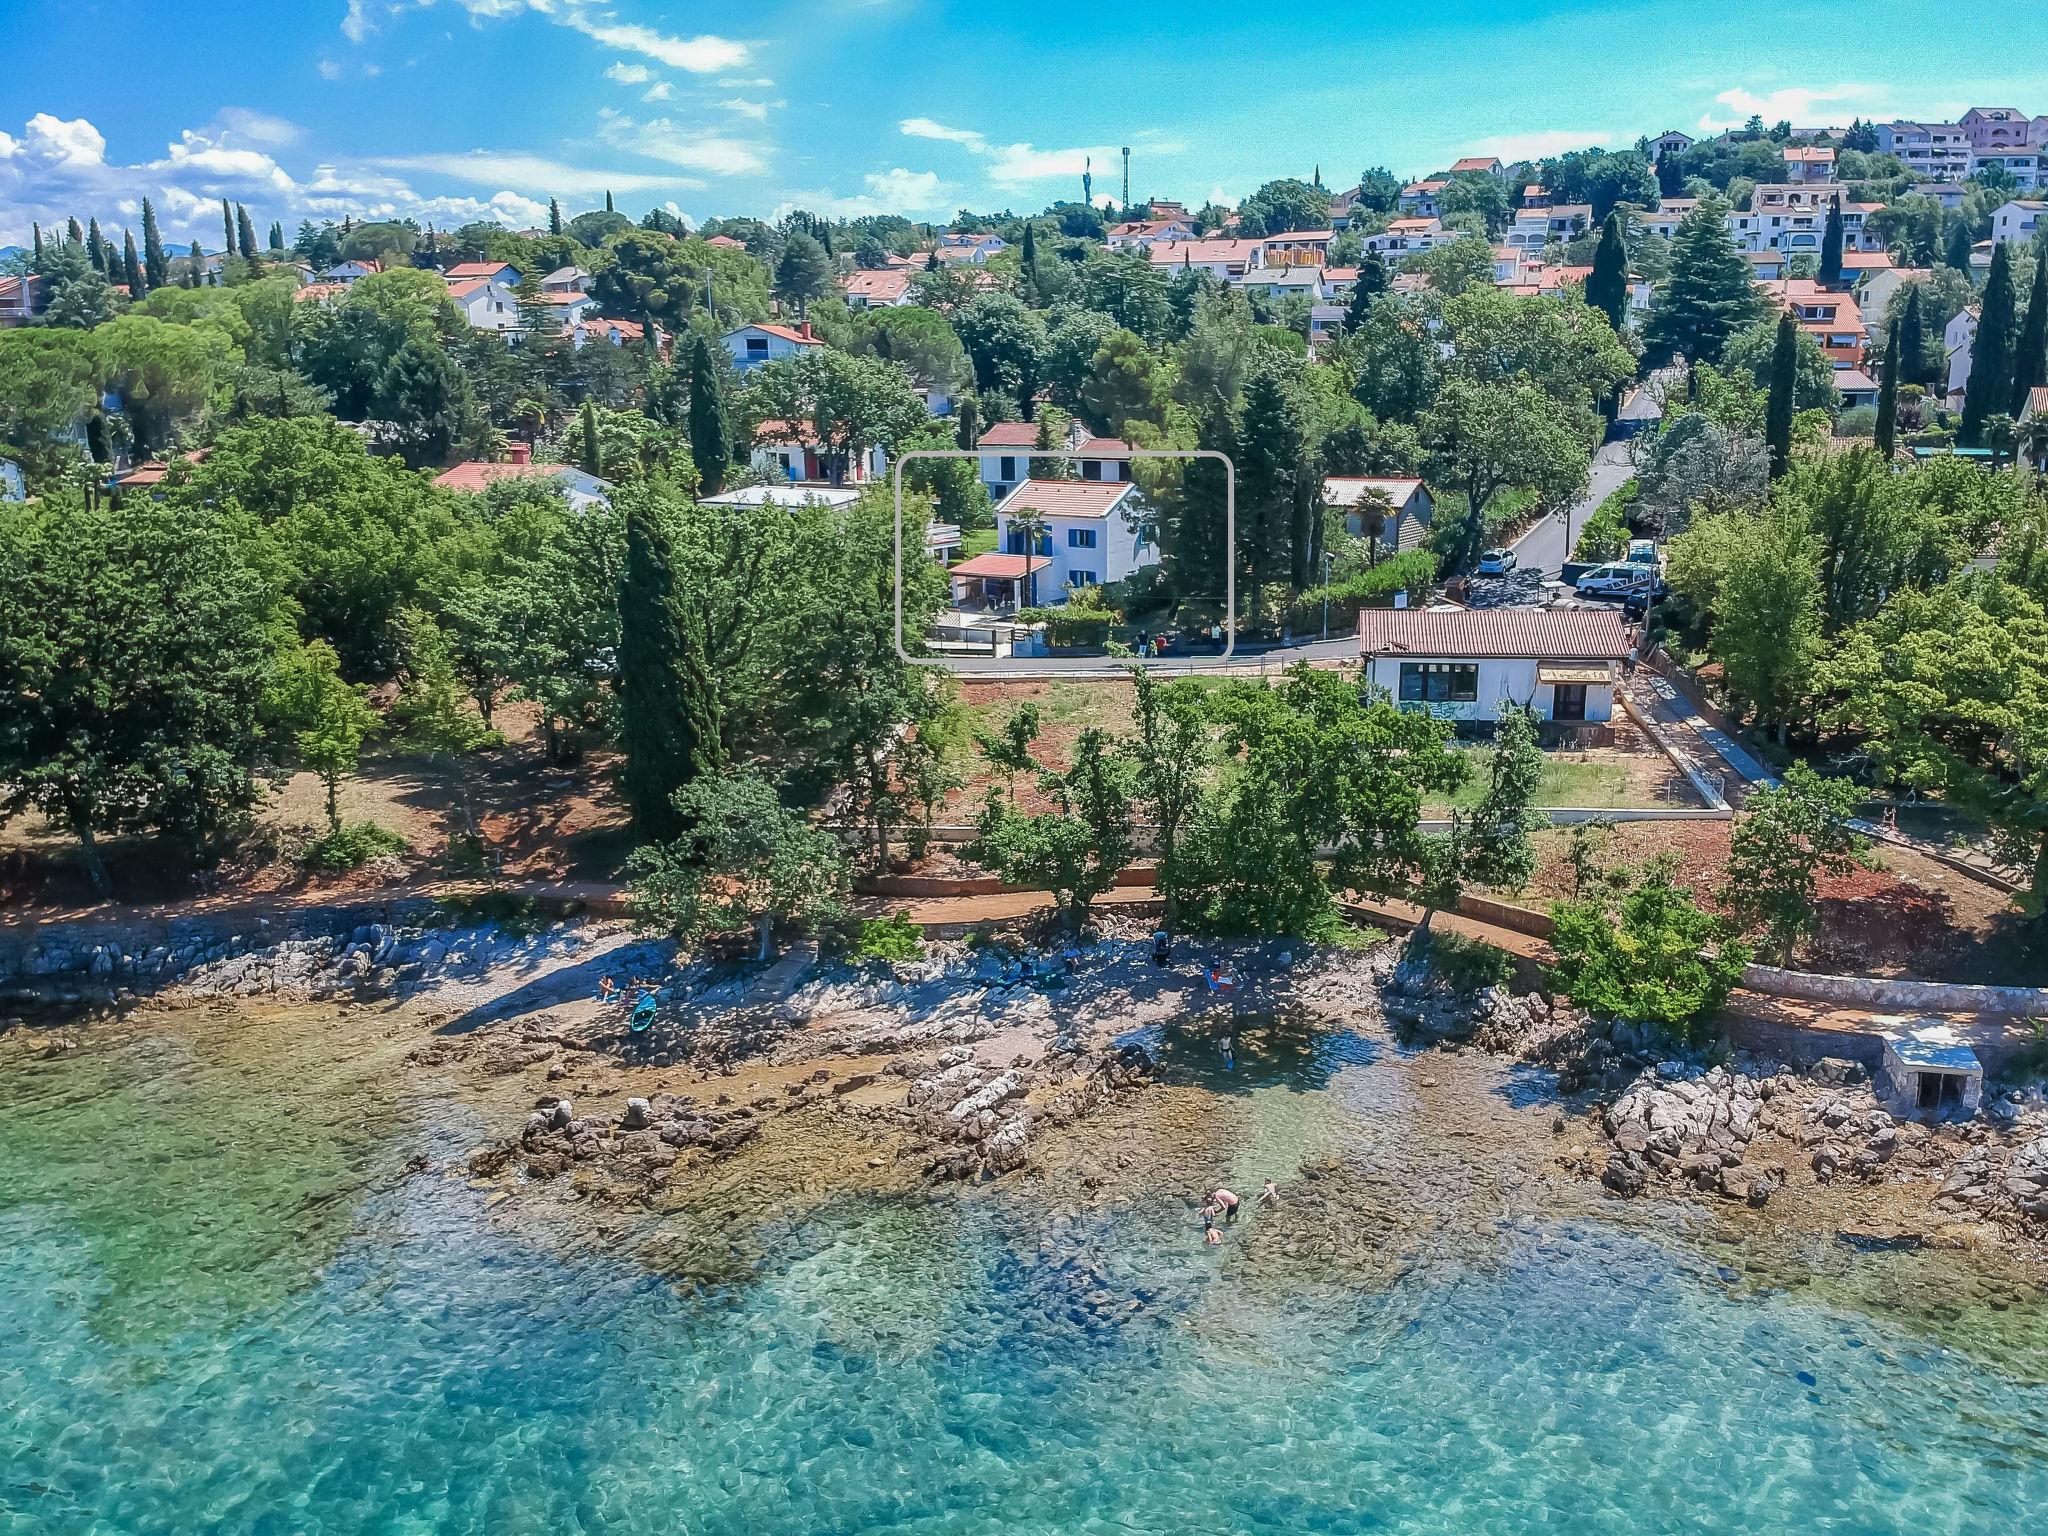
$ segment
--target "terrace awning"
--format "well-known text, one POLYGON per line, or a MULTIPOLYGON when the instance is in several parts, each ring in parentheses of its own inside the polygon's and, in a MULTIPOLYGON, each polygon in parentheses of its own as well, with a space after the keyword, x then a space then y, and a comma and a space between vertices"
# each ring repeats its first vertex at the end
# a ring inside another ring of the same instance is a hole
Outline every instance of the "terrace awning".
POLYGON ((1021 579, 1030 571, 1042 571, 1050 566, 1051 560, 1041 557, 1028 557, 1022 554, 984 553, 950 567, 948 576, 1003 580, 1021 579))

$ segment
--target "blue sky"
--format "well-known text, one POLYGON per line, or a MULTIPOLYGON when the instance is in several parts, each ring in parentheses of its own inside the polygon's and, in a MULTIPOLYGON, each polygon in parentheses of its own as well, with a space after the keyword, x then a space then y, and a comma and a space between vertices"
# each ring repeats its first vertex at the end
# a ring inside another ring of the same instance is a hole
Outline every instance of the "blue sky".
POLYGON ((1951 117, 1974 103, 2048 112, 2048 64, 1988 45, 1983 32, 1926 3, 1751 0, 1532 0, 1504 18, 1499 3, 1278 6, 1147 0, 956 4, 941 0, 780 0, 686 4, 615 0, 0 0, 17 47, 0 78, 0 243, 73 211, 127 223, 150 195, 173 236, 209 238, 223 194, 269 219, 407 214, 447 225, 483 216, 527 225, 552 193, 573 213, 613 189, 627 212, 667 203, 687 217, 810 209, 944 217, 960 206, 1027 209, 1078 194, 1082 158, 1095 154, 1097 194, 1117 190, 1116 146, 1133 147, 1133 194, 1234 201, 1270 176, 1321 172, 1338 186, 1372 163, 1420 174, 1465 153, 1533 154, 1740 119, 1752 111, 1804 125, 1867 116, 1951 117))

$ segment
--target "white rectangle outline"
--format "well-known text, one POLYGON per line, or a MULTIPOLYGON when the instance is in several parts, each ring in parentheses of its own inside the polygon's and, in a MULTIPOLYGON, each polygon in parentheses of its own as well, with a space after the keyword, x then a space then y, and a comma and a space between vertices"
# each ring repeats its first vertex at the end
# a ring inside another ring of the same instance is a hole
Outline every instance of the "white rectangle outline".
MULTIPOLYGON (((912 460, 979 459, 988 456, 980 449, 913 449, 898 455, 894 468, 895 554, 894 606, 895 642, 899 657, 906 663, 981 677, 1002 675, 1002 671, 963 673, 948 657, 913 657, 904 646, 903 577, 903 467, 912 460)), ((1126 449, 1115 456, 1119 459, 1213 459, 1221 462, 1226 468, 1226 585, 1225 646, 1216 659, 1225 662, 1235 654, 1235 465, 1229 455, 1217 450, 1166 450, 1126 449)), ((1028 459, 1056 459, 1075 463, 1084 458, 1099 460, 1103 455, 1035 450, 1011 455, 1028 459)), ((1121 662, 1151 666, 1142 658, 1115 658, 1121 662)))

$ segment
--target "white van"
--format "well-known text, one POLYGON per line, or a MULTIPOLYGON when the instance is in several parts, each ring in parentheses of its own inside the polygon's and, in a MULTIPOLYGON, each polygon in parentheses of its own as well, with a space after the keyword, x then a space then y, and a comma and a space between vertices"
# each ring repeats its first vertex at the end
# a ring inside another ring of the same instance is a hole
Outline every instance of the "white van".
POLYGON ((1635 591, 1647 589, 1656 579, 1656 569, 1629 562, 1610 562, 1583 573, 1577 580, 1576 589, 1580 595, 1591 597, 1621 597, 1635 591))

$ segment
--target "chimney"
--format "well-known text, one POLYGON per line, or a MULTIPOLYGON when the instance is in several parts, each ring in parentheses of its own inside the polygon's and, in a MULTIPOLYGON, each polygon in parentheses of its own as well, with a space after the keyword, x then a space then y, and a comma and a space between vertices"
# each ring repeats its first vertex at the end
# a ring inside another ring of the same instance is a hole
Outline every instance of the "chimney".
POLYGON ((531 461, 532 448, 530 443, 513 439, 507 444, 508 461, 515 465, 526 465, 531 461))
POLYGON ((806 319, 799 324, 799 334, 805 341, 813 340, 811 322, 806 319))

